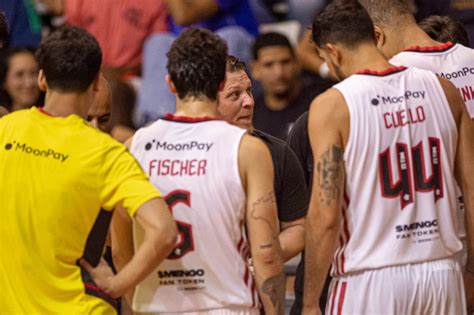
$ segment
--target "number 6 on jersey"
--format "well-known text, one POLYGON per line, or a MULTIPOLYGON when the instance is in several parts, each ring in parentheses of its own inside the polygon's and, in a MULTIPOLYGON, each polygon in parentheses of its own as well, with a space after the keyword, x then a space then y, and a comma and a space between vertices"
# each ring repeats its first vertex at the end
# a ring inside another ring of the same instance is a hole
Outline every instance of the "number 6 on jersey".
MULTIPOLYGON (((177 244, 173 250, 167 258, 170 259, 178 259, 182 257, 188 253, 194 250, 193 238, 192 225, 176 220, 177 225, 178 229, 178 239, 177 244)), ((190 192, 185 190, 174 190, 166 195, 164 198, 169 207, 171 212, 173 212, 173 209, 177 204, 182 203, 190 207, 190 192)))

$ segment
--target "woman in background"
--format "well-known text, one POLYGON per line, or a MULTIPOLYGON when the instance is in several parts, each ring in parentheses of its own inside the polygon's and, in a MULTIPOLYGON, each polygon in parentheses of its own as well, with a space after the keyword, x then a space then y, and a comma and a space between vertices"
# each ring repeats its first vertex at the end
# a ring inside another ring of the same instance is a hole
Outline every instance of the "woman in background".
POLYGON ((11 112, 14 111, 42 105, 44 96, 40 91, 37 83, 37 79, 39 70, 39 66, 32 49, 26 48, 14 48, 3 51, 0 58, 0 106, 2 106, 11 112))

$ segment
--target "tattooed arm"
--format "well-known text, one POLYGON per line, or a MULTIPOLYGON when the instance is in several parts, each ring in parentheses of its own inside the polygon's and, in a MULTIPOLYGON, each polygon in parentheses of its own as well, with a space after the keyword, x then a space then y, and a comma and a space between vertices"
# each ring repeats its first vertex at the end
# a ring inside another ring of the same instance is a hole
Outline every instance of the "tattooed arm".
POLYGON ((283 260, 278 237, 279 232, 278 228, 277 209, 273 186, 273 165, 269 150, 262 141, 246 134, 242 140, 239 152, 239 170, 247 197, 246 210, 246 226, 255 273, 255 278, 260 297, 265 309, 265 314, 284 314, 285 282, 285 277, 283 269, 283 260))
POLYGON ((317 314, 320 295, 335 251, 339 234, 341 201, 345 182, 345 175, 343 159, 343 139, 345 134, 344 130, 348 129, 348 112, 342 96, 336 90, 332 89, 314 100, 309 113, 308 131, 314 159, 313 183, 310 204, 306 221, 305 266, 303 314, 317 314))

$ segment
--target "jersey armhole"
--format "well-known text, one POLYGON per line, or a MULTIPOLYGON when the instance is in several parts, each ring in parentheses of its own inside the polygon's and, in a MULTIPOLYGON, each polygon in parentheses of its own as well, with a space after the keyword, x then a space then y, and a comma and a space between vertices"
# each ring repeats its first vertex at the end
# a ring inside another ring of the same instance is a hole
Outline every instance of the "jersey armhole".
POLYGON ((456 138, 459 137, 458 131, 458 127, 456 123, 456 121, 454 117, 453 111, 447 97, 442 85, 441 84, 440 79, 436 74, 432 73, 433 76, 435 76, 436 85, 438 86, 439 90, 442 95, 443 100, 445 103, 447 107, 447 109, 449 113, 449 119, 451 123, 454 128, 456 134, 456 138))

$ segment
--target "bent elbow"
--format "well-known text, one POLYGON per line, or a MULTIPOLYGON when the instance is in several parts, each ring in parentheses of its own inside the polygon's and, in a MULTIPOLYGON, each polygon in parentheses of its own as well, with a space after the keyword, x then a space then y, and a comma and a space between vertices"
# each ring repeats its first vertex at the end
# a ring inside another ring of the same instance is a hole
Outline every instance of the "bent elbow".
POLYGON ((178 230, 175 222, 173 222, 173 223, 166 226, 163 230, 161 234, 160 241, 160 245, 166 248, 166 249, 169 253, 176 245, 178 234, 178 230))

